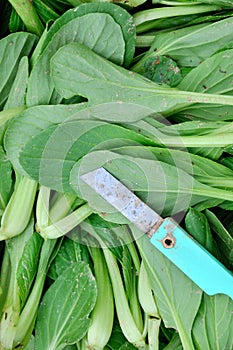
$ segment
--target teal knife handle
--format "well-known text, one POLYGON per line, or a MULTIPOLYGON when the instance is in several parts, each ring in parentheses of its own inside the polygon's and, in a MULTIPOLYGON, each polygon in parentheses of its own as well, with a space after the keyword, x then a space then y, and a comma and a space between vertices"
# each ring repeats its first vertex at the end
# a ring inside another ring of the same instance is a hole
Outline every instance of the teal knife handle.
POLYGON ((185 232, 172 218, 166 218, 154 233, 150 240, 153 245, 181 270, 194 282, 209 295, 221 293, 228 295, 233 299, 233 275, 214 257, 205 249, 185 232))

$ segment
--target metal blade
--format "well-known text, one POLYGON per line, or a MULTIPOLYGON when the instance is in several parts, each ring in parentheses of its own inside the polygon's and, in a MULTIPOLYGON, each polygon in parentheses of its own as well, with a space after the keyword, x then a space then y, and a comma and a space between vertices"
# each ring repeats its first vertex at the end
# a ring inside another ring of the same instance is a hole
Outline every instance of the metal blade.
POLYGON ((107 171, 101 167, 96 170, 92 171, 81 176, 81 179, 86 183, 92 188, 100 195, 110 204, 126 217, 131 222, 143 232, 151 236, 157 227, 163 220, 160 216, 142 201, 133 193, 125 186, 107 171))

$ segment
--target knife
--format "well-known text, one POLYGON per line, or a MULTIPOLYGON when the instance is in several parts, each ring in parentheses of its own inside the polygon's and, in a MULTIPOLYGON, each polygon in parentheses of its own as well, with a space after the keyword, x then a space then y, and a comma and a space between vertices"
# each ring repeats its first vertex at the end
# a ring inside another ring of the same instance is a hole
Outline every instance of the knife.
POLYGON ((102 167, 82 175, 81 179, 110 204, 126 217, 132 223, 140 230, 148 235, 151 243, 155 247, 162 253, 205 292, 209 295, 221 293, 228 295, 233 299, 233 274, 228 270, 213 256, 197 242, 170 217, 164 219, 136 196, 136 195, 112 175, 102 167))

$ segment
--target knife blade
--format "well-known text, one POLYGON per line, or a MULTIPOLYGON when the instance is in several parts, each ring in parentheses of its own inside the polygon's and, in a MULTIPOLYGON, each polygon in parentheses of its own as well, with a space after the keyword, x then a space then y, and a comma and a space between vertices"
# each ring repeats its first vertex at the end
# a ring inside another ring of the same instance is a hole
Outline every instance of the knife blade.
POLYGON ((228 295, 233 299, 233 277, 230 271, 196 241, 170 217, 164 219, 139 198, 117 179, 102 167, 82 175, 81 179, 86 183, 97 193, 122 214, 139 229, 149 236, 151 244, 155 247, 162 253, 205 292, 210 295, 221 293, 228 295))

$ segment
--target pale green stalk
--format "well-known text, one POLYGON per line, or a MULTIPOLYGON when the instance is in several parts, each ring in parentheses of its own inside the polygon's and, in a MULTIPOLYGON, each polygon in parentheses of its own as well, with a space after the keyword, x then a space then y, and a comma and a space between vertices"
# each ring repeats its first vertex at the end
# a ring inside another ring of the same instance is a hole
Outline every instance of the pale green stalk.
POLYGON ((129 251, 133 261, 134 265, 136 269, 137 273, 139 273, 140 267, 140 263, 141 265, 140 260, 134 243, 129 243, 128 245, 127 243, 127 247, 129 251))
POLYGON ((225 176, 221 177, 208 177, 210 178, 198 176, 197 175, 196 179, 201 182, 208 185, 215 187, 222 188, 228 188, 233 190, 233 177, 229 177, 225 176))
POLYGON ((119 268, 116 259, 110 250, 106 248, 103 248, 105 258, 108 268, 112 284, 115 302, 116 309, 118 317, 119 322, 123 333, 129 342, 133 343, 136 347, 140 347, 145 348, 145 342, 141 333, 136 325, 130 310, 124 288, 119 268))
POLYGON ((98 248, 91 247, 91 253, 94 264, 94 273, 97 285, 97 298, 95 306, 90 316, 91 320, 91 324, 88 330, 87 335, 87 345, 88 349, 98 350, 102 350, 106 345, 111 335, 113 325, 114 315, 114 302, 112 289, 107 267, 103 255, 102 251, 98 248))
POLYGON ((23 232, 28 224, 31 217, 37 189, 37 182, 26 177, 22 176, 19 181, 9 201, 3 214, 1 222, 0 235, 0 240, 8 239, 18 235, 23 232))
POLYGON ((161 321, 161 319, 151 318, 149 318, 148 321, 148 338, 149 350, 159 350, 159 332, 161 321))
POLYGON ((153 29, 153 23, 152 21, 163 18, 168 18, 176 16, 183 16, 188 15, 208 12, 213 11, 220 10, 220 6, 209 5, 205 5, 201 4, 194 7, 193 6, 171 7, 164 7, 151 9, 138 12, 137 13, 133 15, 134 21, 135 24, 137 28, 137 32, 144 32, 153 29))
POLYGON ((63 218, 65 216, 70 212, 71 212, 72 205, 73 205, 76 199, 76 196, 72 194, 68 194, 60 193, 55 202, 51 205, 51 207, 49 211, 49 217, 50 223, 54 223, 59 220, 63 218))
MULTIPOLYGON (((137 290, 138 288, 137 277, 136 277, 139 272, 140 266, 138 255, 135 248, 134 244, 131 243, 127 245, 128 249, 130 246, 130 253, 132 258, 137 256, 136 266, 136 270, 132 270, 132 274, 133 272, 135 274, 132 282, 132 287, 130 295, 128 296, 130 309, 136 325, 137 325, 137 327, 142 334, 143 330, 143 324, 142 313, 139 302, 137 290), (134 246, 134 250, 133 251, 132 246, 134 246)), ((135 262, 135 257, 134 260, 135 262)))
POLYGON ((4 249, 2 264, 1 265, 1 271, 0 278, 1 276, 0 283, 1 288, 0 301, 0 320, 2 317, 3 309, 9 288, 11 273, 11 271, 10 256, 7 248, 4 249))
POLYGON ((84 220, 93 213, 91 209, 88 204, 85 204, 80 207, 71 213, 55 223, 46 227, 44 227, 40 228, 40 232, 39 232, 44 239, 54 239, 63 236, 69 232, 73 229, 84 220))
POLYGON ((42 231, 44 227, 45 228, 51 225, 56 223, 56 221, 63 219, 71 210, 72 205, 77 197, 73 195, 61 193, 55 193, 54 197, 50 200, 51 189, 41 185, 38 196, 36 207, 36 225, 38 232, 42 231))
POLYGON ((186 136, 172 137, 165 136, 160 138, 160 141, 164 143, 167 147, 183 147, 181 146, 190 147, 224 147, 232 144, 233 137, 233 133, 225 133, 221 134, 215 135, 210 134, 198 136, 186 136))
POLYGON ((151 285, 148 278, 147 272, 145 268, 144 262, 142 261, 139 274, 138 289, 138 297, 142 308, 147 315, 157 318, 160 318, 159 311, 158 311, 152 291, 151 285))
POLYGON ((42 227, 44 227, 48 226, 49 222, 49 209, 50 191, 52 191, 48 188, 42 185, 39 191, 36 206, 36 227, 37 231, 40 231, 42 227))
POLYGON ((39 17, 35 9, 32 1, 28 0, 20 1, 22 0, 9 0, 9 1, 12 5, 24 23, 28 31, 35 34, 39 36, 42 34, 43 30, 44 29, 39 17))
POLYGON ((192 6, 196 6, 198 3, 198 5, 202 3, 203 2, 195 1, 196 0, 188 1, 177 1, 173 0, 175 1, 157 0, 152 0, 152 4, 158 4, 158 3, 163 5, 172 6, 187 6, 185 5, 192 6))
POLYGON ((233 122, 228 122, 223 126, 212 130, 209 132, 213 135, 215 135, 227 133, 232 133, 233 131, 233 122))
POLYGON ((138 35, 136 38, 136 47, 150 47, 152 44, 154 40, 155 36, 153 35, 138 35))
POLYGON ((16 332, 16 326, 18 322, 19 318, 20 310, 20 300, 17 282, 17 280, 15 277, 15 272, 16 266, 13 266, 13 270, 15 270, 11 272, 10 284, 9 285, 8 292, 4 306, 4 312, 1 320, 0 327, 0 343, 4 350, 11 350, 13 347, 13 343, 16 332))
POLYGON ((86 343, 86 336, 83 336, 85 337, 81 339, 76 345, 78 350, 87 350, 86 343))

